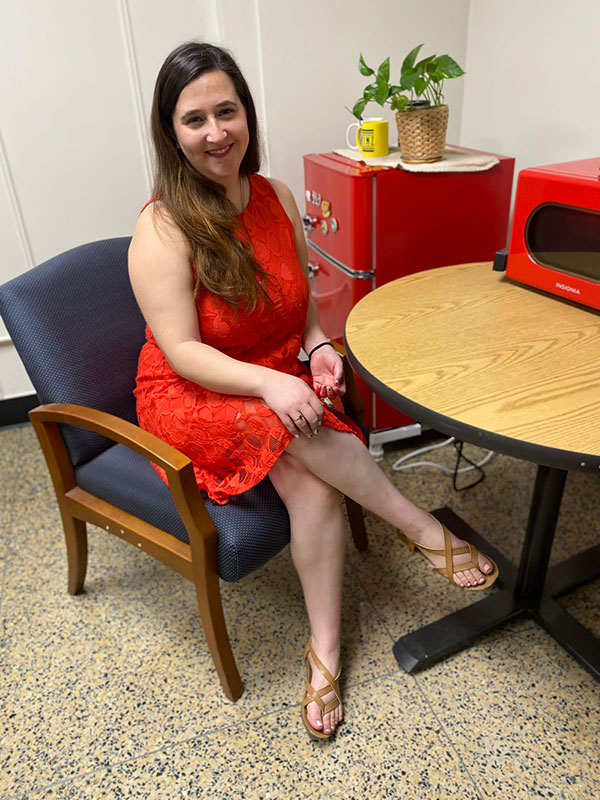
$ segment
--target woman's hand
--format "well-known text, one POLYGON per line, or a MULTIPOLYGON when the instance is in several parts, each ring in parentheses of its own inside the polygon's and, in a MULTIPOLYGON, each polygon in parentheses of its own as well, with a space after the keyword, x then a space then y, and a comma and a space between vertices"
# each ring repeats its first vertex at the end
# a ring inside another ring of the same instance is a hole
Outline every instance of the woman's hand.
POLYGON ((281 373, 273 370, 267 380, 261 396, 266 405, 276 413, 286 428, 295 436, 304 435, 310 438, 318 432, 323 414, 323 406, 313 390, 301 379, 285 373, 281 373))
POLYGON ((332 399, 337 396, 342 396, 346 390, 344 378, 342 357, 332 346, 326 345, 315 351, 310 360, 310 368, 313 379, 314 390, 318 397, 332 399))

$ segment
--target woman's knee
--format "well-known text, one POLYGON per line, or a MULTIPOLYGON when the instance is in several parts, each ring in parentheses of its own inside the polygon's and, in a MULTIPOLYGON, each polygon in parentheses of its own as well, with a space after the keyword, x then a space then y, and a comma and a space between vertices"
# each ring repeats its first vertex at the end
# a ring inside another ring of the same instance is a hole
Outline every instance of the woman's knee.
POLYGON ((337 489, 320 479, 293 457, 285 452, 272 468, 269 475, 276 490, 289 511, 298 507, 305 509, 309 506, 324 506, 329 507, 333 504, 340 504, 341 496, 337 489))

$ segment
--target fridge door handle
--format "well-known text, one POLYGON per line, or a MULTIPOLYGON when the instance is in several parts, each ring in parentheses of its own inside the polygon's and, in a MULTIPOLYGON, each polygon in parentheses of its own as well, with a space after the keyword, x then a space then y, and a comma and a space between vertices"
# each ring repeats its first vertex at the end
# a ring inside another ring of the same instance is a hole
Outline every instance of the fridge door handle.
POLYGON ((302 221, 305 231, 309 231, 316 227, 319 220, 306 214, 302 216, 302 221))

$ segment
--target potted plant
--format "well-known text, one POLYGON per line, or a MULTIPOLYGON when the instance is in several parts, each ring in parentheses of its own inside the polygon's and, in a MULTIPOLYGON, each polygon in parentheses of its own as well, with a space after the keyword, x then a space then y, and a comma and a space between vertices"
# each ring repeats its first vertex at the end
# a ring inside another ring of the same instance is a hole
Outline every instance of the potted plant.
POLYGON ((390 58, 386 58, 379 66, 376 72, 366 64, 361 53, 359 60, 359 72, 366 77, 376 76, 373 82, 367 85, 362 95, 353 106, 352 112, 360 121, 366 104, 373 101, 383 106, 388 103, 395 112, 398 131, 398 141, 403 160, 411 162, 429 162, 439 160, 444 154, 448 119, 448 106, 444 104, 443 89, 444 79, 461 77, 465 72, 449 55, 433 55, 416 62, 417 57, 423 45, 421 44, 410 51, 403 62, 398 84, 390 84, 390 58))

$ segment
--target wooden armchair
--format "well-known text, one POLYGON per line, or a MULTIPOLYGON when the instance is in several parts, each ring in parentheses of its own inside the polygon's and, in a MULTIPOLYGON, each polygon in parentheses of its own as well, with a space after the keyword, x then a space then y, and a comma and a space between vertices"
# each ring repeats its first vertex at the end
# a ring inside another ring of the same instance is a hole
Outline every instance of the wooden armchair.
MULTIPOLYGON (((144 322, 131 290, 127 269, 128 237, 90 243, 61 254, 0 287, 0 312, 42 404, 29 413, 51 475, 63 523, 67 549, 69 594, 77 594, 83 590, 87 563, 86 522, 92 523, 152 555, 194 583, 200 615, 213 661, 226 696, 234 702, 244 691, 230 643, 221 602, 219 579, 237 581, 272 558, 290 541, 288 513, 268 478, 221 507, 198 490, 189 458, 137 426, 133 393, 138 355, 144 341, 144 322), (162 465, 168 476, 168 488, 150 464, 162 465)), ((361 506, 345 498, 353 538, 358 550, 367 549, 367 540, 361 506)), ((349 367, 345 364, 347 385, 346 412, 360 423, 363 407, 349 367)))

